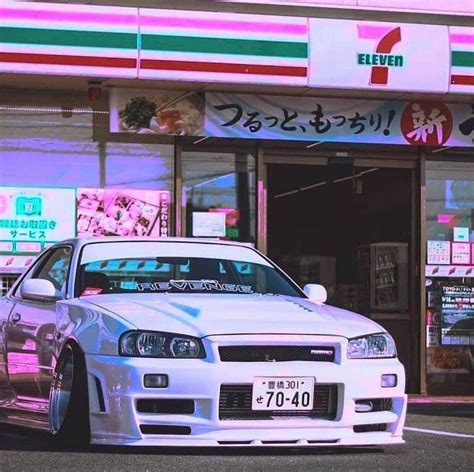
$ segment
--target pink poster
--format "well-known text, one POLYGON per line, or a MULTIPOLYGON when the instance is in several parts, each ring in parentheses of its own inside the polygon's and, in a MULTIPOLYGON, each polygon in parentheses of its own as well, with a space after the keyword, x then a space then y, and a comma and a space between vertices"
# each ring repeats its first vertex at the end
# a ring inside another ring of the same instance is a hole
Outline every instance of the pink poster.
POLYGON ((169 217, 170 191, 140 190, 118 189, 114 188, 102 189, 78 188, 77 193, 77 236, 146 236, 165 237, 169 235, 169 217))
POLYGON ((471 247, 470 243, 464 243, 452 242, 452 264, 470 264, 471 258, 471 252, 470 254, 471 247))

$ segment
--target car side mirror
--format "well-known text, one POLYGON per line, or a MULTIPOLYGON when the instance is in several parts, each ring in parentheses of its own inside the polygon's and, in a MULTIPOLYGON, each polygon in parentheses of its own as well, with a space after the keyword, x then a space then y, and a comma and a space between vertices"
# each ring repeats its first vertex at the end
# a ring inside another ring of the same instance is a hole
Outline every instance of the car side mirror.
POLYGON ((304 292, 312 302, 319 304, 325 303, 327 299, 327 292, 323 285, 315 284, 306 284, 304 287, 304 292))
POLYGON ((28 279, 23 282, 21 286, 20 291, 21 297, 27 300, 37 301, 41 301, 45 302, 49 301, 51 302, 59 300, 61 297, 58 296, 55 288, 51 281, 43 279, 28 279))

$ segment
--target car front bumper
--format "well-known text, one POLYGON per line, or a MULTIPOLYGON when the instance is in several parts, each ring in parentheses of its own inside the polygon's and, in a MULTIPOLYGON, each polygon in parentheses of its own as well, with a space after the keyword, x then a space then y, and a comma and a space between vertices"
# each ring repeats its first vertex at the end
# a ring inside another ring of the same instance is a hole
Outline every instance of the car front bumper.
MULTIPOLYGON (((132 358, 116 356, 86 355, 88 375, 91 429, 91 443, 96 444, 170 446, 325 446, 361 446, 399 444, 403 443, 402 434, 406 411, 405 378, 404 368, 397 359, 349 360, 340 354, 346 350, 343 344, 335 362, 222 362, 212 355, 204 360, 132 358), (221 384, 252 384, 255 377, 314 377, 316 384, 337 384, 337 405, 334 420, 311 418, 303 414, 296 417, 274 417, 270 419, 219 419, 219 400, 221 384), (157 400, 161 399, 192 400, 195 406, 193 414, 148 413, 138 412, 137 400, 157 400), (389 410, 360 413, 355 411, 355 401, 366 399, 391 399, 389 410), (142 434, 143 426, 189 427, 188 434, 142 434), (166 374, 170 380, 167 388, 144 388, 144 374, 166 374), (397 374, 397 387, 381 388, 382 374, 397 374), (353 426, 386 425, 383 431, 373 431, 355 432, 353 426)), ((314 335, 303 339, 299 336, 297 343, 314 340, 314 335)), ((206 346, 206 350, 216 351, 215 347, 206 346)), ((214 338, 213 343, 222 342, 220 338, 214 338)), ((323 338, 329 343, 335 339, 323 338)))

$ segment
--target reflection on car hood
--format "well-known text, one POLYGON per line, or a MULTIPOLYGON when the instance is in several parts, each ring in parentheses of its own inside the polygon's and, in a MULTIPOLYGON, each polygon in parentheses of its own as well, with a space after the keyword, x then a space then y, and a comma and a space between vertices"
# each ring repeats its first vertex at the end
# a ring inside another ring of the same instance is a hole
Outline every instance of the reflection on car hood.
POLYGON ((317 305, 304 298, 267 295, 201 294, 115 294, 84 297, 80 299, 103 309, 113 312, 132 323, 138 329, 160 331, 183 334, 201 337, 212 335, 239 334, 304 334, 337 335, 349 338, 384 331, 378 324, 360 315, 327 305, 317 305))

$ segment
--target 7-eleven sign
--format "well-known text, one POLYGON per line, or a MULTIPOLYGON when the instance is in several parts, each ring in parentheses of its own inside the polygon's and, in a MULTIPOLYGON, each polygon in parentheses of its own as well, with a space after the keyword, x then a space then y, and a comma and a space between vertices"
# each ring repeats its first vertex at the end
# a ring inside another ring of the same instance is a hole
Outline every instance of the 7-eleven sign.
POLYGON ((310 50, 309 86, 326 88, 369 89, 446 93, 449 85, 449 47, 448 30, 447 26, 324 19, 310 19, 310 50))
POLYGON ((393 67, 403 67, 404 59, 403 55, 393 53, 402 40, 401 30, 400 26, 394 28, 383 26, 358 25, 358 34, 361 39, 366 39, 372 42, 375 46, 373 52, 362 52, 357 54, 357 63, 360 65, 370 66, 370 85, 388 85, 389 69, 393 67))

